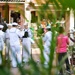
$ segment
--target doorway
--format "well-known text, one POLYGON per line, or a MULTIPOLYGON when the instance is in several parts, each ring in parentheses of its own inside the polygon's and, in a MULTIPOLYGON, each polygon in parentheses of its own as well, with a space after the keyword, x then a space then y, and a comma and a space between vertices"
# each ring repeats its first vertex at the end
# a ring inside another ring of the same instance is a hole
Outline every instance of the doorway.
POLYGON ((11 17, 13 18, 13 22, 17 22, 17 24, 20 20, 20 12, 12 11, 11 12, 11 17))

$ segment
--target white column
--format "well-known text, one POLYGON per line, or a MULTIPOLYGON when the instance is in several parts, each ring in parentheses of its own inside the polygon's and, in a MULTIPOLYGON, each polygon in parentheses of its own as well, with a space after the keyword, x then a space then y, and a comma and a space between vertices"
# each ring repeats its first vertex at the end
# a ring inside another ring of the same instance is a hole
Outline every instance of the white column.
POLYGON ((73 29, 74 29, 74 12, 71 8, 70 15, 70 30, 73 29))
POLYGON ((25 17, 26 17, 25 21, 26 23, 28 19, 29 26, 30 28, 31 22, 31 11, 30 10, 26 10, 26 9, 28 5, 29 4, 25 4, 25 17), (26 21, 26 19, 27 19, 27 20, 26 21))
POLYGON ((27 19, 30 27, 31 19, 31 12, 30 11, 26 11, 25 16, 27 19))
POLYGON ((11 23, 11 10, 9 10, 9 23, 11 23))

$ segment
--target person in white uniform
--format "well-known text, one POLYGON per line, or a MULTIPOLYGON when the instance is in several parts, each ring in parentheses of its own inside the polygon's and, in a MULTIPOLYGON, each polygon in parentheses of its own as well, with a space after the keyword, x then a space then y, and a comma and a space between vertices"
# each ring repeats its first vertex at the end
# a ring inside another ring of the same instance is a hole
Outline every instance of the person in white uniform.
POLYGON ((12 67, 17 67, 17 64, 20 64, 22 61, 21 53, 20 46, 20 39, 22 36, 20 30, 17 29, 18 24, 14 22, 13 24, 12 22, 12 28, 10 29, 8 35, 9 33, 10 45, 11 53, 11 57, 12 63, 11 61, 12 67))
POLYGON ((3 54, 2 54, 4 46, 5 37, 5 33, 2 31, 3 27, 3 25, 0 25, 0 65, 4 64, 3 63, 3 54))
POLYGON ((31 56, 31 40, 30 39, 32 38, 32 34, 30 29, 28 27, 28 23, 24 23, 24 28, 23 32, 24 36, 22 38, 22 45, 23 53, 22 51, 23 55, 23 62, 28 62, 31 56))
POLYGON ((10 22, 8 25, 7 23, 8 29, 7 29, 5 34, 6 44, 6 49, 5 53, 6 57, 6 60, 9 59, 9 55, 10 57, 9 53, 10 51, 9 52, 10 48, 10 44, 9 40, 10 42, 9 37, 9 33, 8 35, 10 28, 11 30, 12 24, 10 22))
POLYGON ((51 27, 49 26, 46 27, 46 32, 43 38, 43 42, 44 48, 43 52, 45 60, 44 64, 46 64, 46 66, 49 62, 49 60, 50 48, 52 37, 51 27))

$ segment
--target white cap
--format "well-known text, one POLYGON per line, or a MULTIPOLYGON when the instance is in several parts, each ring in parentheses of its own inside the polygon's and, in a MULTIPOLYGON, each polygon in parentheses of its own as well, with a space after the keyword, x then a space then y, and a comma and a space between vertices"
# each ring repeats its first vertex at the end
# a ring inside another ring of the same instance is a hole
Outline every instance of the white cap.
POLYGON ((51 28, 51 26, 47 26, 46 29, 49 28, 51 28))
POLYGON ((24 26, 28 25, 27 21, 25 24, 24 22, 24 26))
POLYGON ((8 24, 6 25, 8 26, 12 26, 12 24, 10 23, 8 24))
POLYGON ((17 26, 19 24, 15 22, 14 22, 11 24, 17 26))
POLYGON ((1 25, 0 24, 0 28, 3 28, 5 26, 1 25))

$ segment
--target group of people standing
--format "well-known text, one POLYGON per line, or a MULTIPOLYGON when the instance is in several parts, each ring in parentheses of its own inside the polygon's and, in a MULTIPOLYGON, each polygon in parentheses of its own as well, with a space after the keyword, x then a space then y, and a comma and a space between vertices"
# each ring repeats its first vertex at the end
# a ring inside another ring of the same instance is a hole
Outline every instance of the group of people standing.
MULTIPOLYGON (((8 28, 5 32, 2 31, 3 27, 3 25, 0 25, 0 64, 1 64, 3 60, 1 59, 3 59, 2 56, 2 51, 4 47, 4 42, 6 46, 6 58, 8 54, 8 52, 11 60, 11 63, 14 68, 15 66, 16 68, 18 62, 20 64, 22 62, 22 58, 20 44, 20 39, 22 43, 22 45, 23 61, 26 62, 28 62, 31 56, 31 48, 32 38, 33 36, 31 31, 29 27, 28 29, 28 23, 24 23, 24 28, 23 30, 19 30, 18 28, 18 24, 14 22, 12 24, 8 23, 10 24, 7 24, 8 28), (10 54, 9 52, 10 50, 10 54)), ((67 56, 67 50, 68 46, 66 45, 69 45, 69 38, 68 36, 64 34, 64 30, 63 26, 59 26, 58 29, 58 34, 56 40, 56 53, 58 57, 58 59, 59 65, 61 61, 66 54, 67 56)), ((52 36, 51 26, 48 22, 49 26, 48 24, 45 28, 44 35, 42 39, 43 41, 43 46, 44 48, 43 52, 45 60, 44 64, 48 64, 49 62, 50 46, 51 46, 52 36)), ((65 60, 66 65, 66 69, 69 73, 70 72, 70 68, 68 58, 68 56, 65 60)), ((61 75, 63 75, 63 72, 61 67, 60 71, 61 75)))
MULTIPOLYGON (((57 36, 56 36, 56 48, 55 48, 55 51, 57 56, 57 60, 58 60, 58 62, 56 61, 58 64, 57 65, 61 66, 60 71, 59 72, 60 74, 59 75, 65 75, 63 74, 63 69, 62 68, 63 66, 61 65, 61 63, 63 61, 63 59, 65 59, 63 63, 65 62, 66 65, 66 71, 70 75, 71 74, 71 71, 70 71, 70 64, 69 64, 69 60, 67 55, 67 49, 69 45, 69 40, 70 38, 68 37, 69 36, 64 34, 64 29, 63 26, 58 27, 58 32, 57 32, 57 36), (65 58, 65 57, 67 57, 65 58)), ((51 41, 52 41, 52 32, 51 32, 51 27, 49 26, 46 27, 46 33, 44 34, 44 37, 43 37, 44 50, 43 50, 43 54, 44 54, 45 61, 44 64, 48 65, 49 62, 51 60, 49 59, 50 57, 49 57, 50 55, 49 54, 50 54, 51 49, 50 49, 51 48, 51 41)), ((47 68, 48 66, 46 66, 47 68)), ((72 39, 72 38, 71 39, 72 39)))
MULTIPOLYGON (((63 59, 65 59, 63 63, 65 62, 66 65, 66 71, 69 75, 71 74, 71 71, 70 71, 70 64, 69 64, 69 60, 67 54, 68 51, 67 50, 69 46, 69 43, 70 43, 69 39, 73 41, 75 41, 71 37, 65 34, 65 29, 62 24, 62 26, 60 22, 58 27, 58 30, 56 31, 57 32, 57 35, 55 37, 56 37, 56 47, 55 47, 55 51, 57 56, 58 64, 57 65, 61 66, 59 73, 60 75, 65 75, 63 74, 63 69, 62 69, 62 66, 61 63, 63 59), (69 37, 70 37, 70 38, 69 37), (66 58, 65 58, 66 57, 66 58)), ((45 24, 45 28, 43 29, 44 34, 42 40, 43 40, 43 47, 44 47, 43 54, 45 59, 44 64, 47 65, 46 67, 48 67, 49 61, 50 61, 50 57, 49 57, 50 55, 49 55, 51 51, 51 41, 52 41, 52 34, 53 34, 51 30, 51 24, 48 23, 49 25, 47 25, 45 24), (44 29, 46 30, 44 31, 44 29)))
MULTIPOLYGON (((18 24, 14 22, 11 24, 7 24, 8 28, 5 33, 4 31, 3 33, 2 28, 3 30, 3 25, 0 25, 0 54, 1 56, 0 61, 4 60, 1 58, 3 57, 2 54, 4 46, 4 42, 6 46, 6 51, 5 49, 6 53, 6 58, 9 58, 7 56, 9 52, 9 55, 11 62, 12 67, 16 67, 18 65, 16 64, 21 64, 22 62, 22 60, 21 47, 20 40, 22 43, 22 49, 23 53, 22 51, 23 55, 23 60, 24 62, 28 62, 30 58, 31 50, 31 44, 32 36, 33 36, 31 31, 28 27, 28 23, 24 23, 24 29, 23 30, 19 30, 18 28, 18 24)), ((2 65, 2 62, 1 63, 2 65)))

